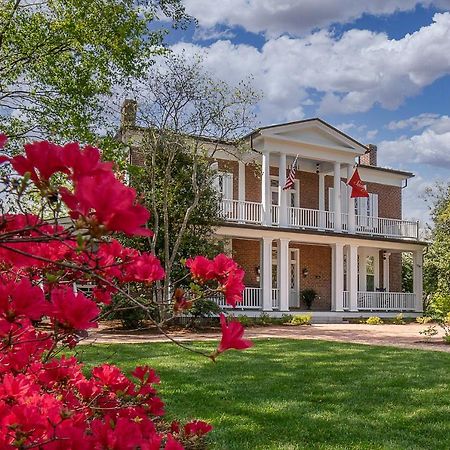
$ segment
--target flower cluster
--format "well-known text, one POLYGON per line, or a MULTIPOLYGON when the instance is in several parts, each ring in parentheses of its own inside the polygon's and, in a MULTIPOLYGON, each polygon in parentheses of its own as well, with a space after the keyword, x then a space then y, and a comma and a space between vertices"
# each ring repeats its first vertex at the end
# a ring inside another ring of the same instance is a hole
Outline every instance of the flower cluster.
POLYGON ((219 285, 217 290, 223 294, 227 303, 235 308, 237 302, 242 302, 242 296, 244 288, 243 280, 245 273, 237 264, 233 259, 223 254, 219 254, 215 258, 211 260, 203 256, 196 256, 195 258, 187 260, 186 265, 190 270, 192 278, 198 283, 203 284, 212 280, 217 281, 219 285))
MULTIPOLYGON (((140 283, 150 285, 164 278, 164 270, 155 255, 123 246, 110 235, 116 231, 131 235, 151 235, 145 225, 149 217, 148 211, 136 203, 136 192, 116 179, 112 164, 101 161, 99 149, 87 146, 82 148, 77 144, 58 145, 47 142, 36 142, 25 146, 25 154, 12 157, 0 156, 0 163, 9 162, 21 179, 14 175, 9 193, 18 192, 18 197, 29 182, 45 202, 65 204, 71 217, 70 225, 61 226, 56 216, 51 222, 43 220, 43 216, 26 213, 0 215, 0 449, 31 448, 58 450, 117 449, 176 450, 194 446, 213 428, 203 421, 192 421, 182 426, 175 421, 170 427, 162 420, 164 405, 154 388, 160 381, 154 370, 146 366, 136 367, 129 378, 116 366, 105 364, 96 367, 87 376, 75 357, 58 356, 63 346, 73 347, 88 330, 97 326, 101 303, 109 303, 111 297, 123 283, 140 283), (77 290, 76 285, 90 284, 93 288, 91 297, 77 290)), ((224 293, 228 303, 234 304, 242 298, 243 272, 232 259, 220 254, 213 261, 198 256, 188 262, 192 277, 198 284, 215 283, 214 289, 224 293)), ((221 320, 223 337, 212 358, 226 350, 247 348, 252 344, 243 338, 243 328, 236 322, 227 323, 223 314, 221 320)), ((179 293, 177 298, 184 308, 193 305, 179 293)), ((0 149, 6 142, 6 136, 0 134, 0 149)))

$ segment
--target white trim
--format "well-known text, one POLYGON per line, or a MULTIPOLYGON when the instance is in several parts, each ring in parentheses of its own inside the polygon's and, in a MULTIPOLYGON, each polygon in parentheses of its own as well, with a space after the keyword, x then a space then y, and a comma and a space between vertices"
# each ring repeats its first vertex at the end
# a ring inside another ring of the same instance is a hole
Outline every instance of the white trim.
POLYGON ((245 164, 241 161, 239 161, 238 164, 239 169, 238 180, 238 200, 241 201, 245 201, 246 197, 246 192, 245 186, 246 182, 245 177, 246 168, 245 164))

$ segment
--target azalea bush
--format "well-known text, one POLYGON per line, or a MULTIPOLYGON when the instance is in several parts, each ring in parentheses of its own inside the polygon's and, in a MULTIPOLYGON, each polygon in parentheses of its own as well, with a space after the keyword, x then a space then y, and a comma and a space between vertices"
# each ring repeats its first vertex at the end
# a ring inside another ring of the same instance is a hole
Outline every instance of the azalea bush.
MULTIPOLYGON (((2 167, 0 237, 0 449, 167 449, 197 448, 212 426, 202 421, 168 424, 163 420, 164 406, 156 390, 159 378, 153 369, 146 366, 136 367, 129 378, 115 365, 101 364, 87 374, 75 357, 61 356, 64 349, 73 348, 93 328, 97 327, 101 306, 111 302, 111 295, 119 293, 138 307, 148 307, 127 293, 127 282, 157 289, 165 274, 156 255, 125 247, 115 238, 116 234, 152 237, 152 232, 145 227, 150 213, 136 201, 136 192, 118 179, 110 162, 102 162, 99 149, 74 143, 61 146, 47 142, 25 144, 24 154, 15 156, 0 155, 2 167), (78 288, 86 285, 90 287, 88 296, 78 288)), ((196 256, 186 262, 186 271, 192 282, 190 290, 173 289, 173 296, 165 300, 174 314, 188 310, 199 300, 209 295, 219 293, 233 306, 242 299, 244 273, 233 260, 223 254, 213 259, 196 256)), ((207 356, 213 360, 229 349, 245 349, 252 344, 243 338, 243 327, 237 322, 229 321, 221 314, 222 338, 218 347, 207 356)), ((0 147, 4 146, 7 137, 0 135, 0 147)))

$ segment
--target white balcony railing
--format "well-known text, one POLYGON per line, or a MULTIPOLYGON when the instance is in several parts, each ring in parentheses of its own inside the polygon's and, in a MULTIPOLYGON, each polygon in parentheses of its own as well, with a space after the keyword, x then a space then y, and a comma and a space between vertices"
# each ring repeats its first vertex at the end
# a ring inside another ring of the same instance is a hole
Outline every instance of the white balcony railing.
MULTIPOLYGON (((387 311, 414 311, 416 306, 416 296, 414 293, 392 292, 358 292, 357 294, 358 310, 387 311)), ((344 303, 346 296, 344 292, 344 303)))
MULTIPOLYGON (((358 234, 379 236, 392 238, 419 239, 419 226, 418 222, 394 219, 364 216, 357 216, 355 218, 355 228, 354 232, 358 234)), ((303 208, 289 207, 287 213, 287 226, 292 228, 307 229, 312 229, 322 231, 334 231, 334 212, 303 208)), ((224 221, 253 224, 263 224, 262 204, 257 202, 252 202, 233 200, 222 200, 221 205, 221 213, 224 221)), ((270 222, 272 226, 283 226, 280 222, 280 207, 277 205, 272 205, 270 222)), ((346 232, 350 232, 349 227, 348 214, 342 213, 342 231, 346 232)))
POLYGON ((330 230, 334 229, 334 212, 317 210, 313 209, 293 207, 288 207, 288 220, 289 226, 293 227, 323 230, 330 230))
POLYGON ((257 202, 252 202, 233 200, 227 200, 223 199, 221 203, 221 212, 223 217, 226 221, 246 223, 260 224, 262 221, 262 204, 257 202))

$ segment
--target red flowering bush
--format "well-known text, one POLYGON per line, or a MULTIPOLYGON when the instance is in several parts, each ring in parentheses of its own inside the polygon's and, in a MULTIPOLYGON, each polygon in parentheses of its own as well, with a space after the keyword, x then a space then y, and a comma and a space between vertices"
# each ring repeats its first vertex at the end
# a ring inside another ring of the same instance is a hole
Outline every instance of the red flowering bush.
MULTIPOLYGON (((124 283, 142 283, 150 286, 164 278, 164 270, 156 256, 125 247, 112 237, 114 233, 151 236, 151 231, 145 228, 150 213, 136 202, 136 192, 116 179, 112 164, 101 161, 99 150, 89 146, 82 148, 77 144, 61 146, 46 141, 25 145, 25 154, 12 157, 0 155, 0 163, 9 163, 14 172, 4 177, 0 195, 11 208, 0 215, 0 449, 108 449, 175 450, 195 446, 212 427, 203 421, 193 421, 183 425, 175 422, 170 426, 163 422, 164 406, 155 387, 160 381, 154 370, 146 366, 136 367, 129 378, 116 366, 105 364, 96 367, 87 375, 75 357, 58 356, 63 348, 75 346, 88 329, 96 327, 101 306, 110 302, 111 295, 119 291, 125 296, 124 283), (93 288, 89 296, 77 290, 77 286, 88 283, 93 288), (39 206, 35 212, 37 197, 39 206)), ((201 297, 211 292, 221 292, 229 304, 234 305, 242 299, 243 272, 232 259, 220 254, 213 261, 198 256, 188 261, 187 266, 197 287, 192 294, 176 288, 172 299, 167 299, 175 313, 188 309, 201 297)), ((246 349, 252 343, 242 338, 243 328, 236 322, 227 323, 223 314, 221 320, 223 337, 218 348, 208 356, 214 359, 227 349, 246 349)), ((0 148, 6 143, 6 137, 0 134, 0 148)))

